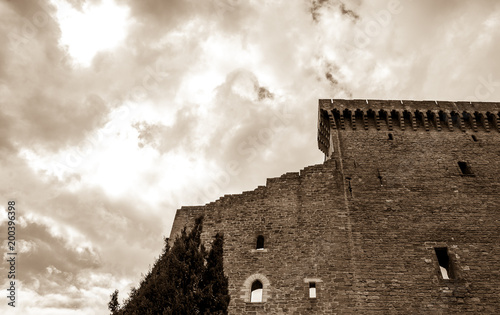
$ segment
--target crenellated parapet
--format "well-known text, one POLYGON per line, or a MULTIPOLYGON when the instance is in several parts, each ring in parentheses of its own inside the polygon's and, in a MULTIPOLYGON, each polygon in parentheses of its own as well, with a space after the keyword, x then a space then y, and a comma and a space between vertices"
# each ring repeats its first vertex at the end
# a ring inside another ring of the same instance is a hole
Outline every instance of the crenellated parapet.
POLYGON ((500 103, 492 102, 457 102, 421 101, 367 100, 321 99, 319 103, 318 122, 318 146, 321 151, 328 155, 330 144, 330 130, 357 130, 364 131, 371 130, 386 131, 399 130, 409 132, 423 131, 428 132, 453 132, 470 130, 474 132, 500 132, 500 103))

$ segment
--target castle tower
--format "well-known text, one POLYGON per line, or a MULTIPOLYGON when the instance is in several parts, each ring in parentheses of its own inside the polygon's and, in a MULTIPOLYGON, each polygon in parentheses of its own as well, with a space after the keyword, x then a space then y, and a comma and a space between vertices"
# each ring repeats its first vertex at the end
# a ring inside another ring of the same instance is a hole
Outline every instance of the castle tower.
POLYGON ((499 314, 500 308, 500 103, 414 101, 342 100, 319 100, 318 123, 318 147, 325 155, 325 163, 267 180, 266 186, 236 195, 227 195, 205 206, 184 207, 177 211, 171 235, 175 236, 184 225, 192 225, 196 216, 205 215, 203 238, 207 243, 218 232, 225 232, 224 267, 229 280, 230 314, 450 314, 465 313, 499 314))

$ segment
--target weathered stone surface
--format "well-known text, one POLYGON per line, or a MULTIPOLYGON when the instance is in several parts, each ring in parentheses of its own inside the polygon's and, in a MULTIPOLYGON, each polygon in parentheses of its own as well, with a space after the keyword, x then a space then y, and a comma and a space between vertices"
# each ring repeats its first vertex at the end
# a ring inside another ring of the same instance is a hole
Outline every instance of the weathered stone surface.
POLYGON ((225 196, 204 206, 184 207, 177 211, 171 236, 176 235, 185 224, 191 225, 200 214, 205 215, 203 239, 207 242, 218 232, 225 232, 224 262, 231 296, 230 314, 500 314, 500 135, 496 122, 500 120, 498 103, 489 103, 340 100, 319 100, 318 145, 328 158, 324 164, 306 167, 298 173, 288 173, 278 178, 269 179, 266 185, 242 194, 225 196), (447 247, 456 277, 450 280, 442 279, 435 251, 435 247, 447 247), (266 303, 249 303, 248 278, 265 277, 266 303), (309 299, 309 282, 316 281, 317 299, 309 299), (255 250, 257 235, 265 236, 265 250, 255 250), (473 174, 463 175, 457 162, 466 162, 473 174))

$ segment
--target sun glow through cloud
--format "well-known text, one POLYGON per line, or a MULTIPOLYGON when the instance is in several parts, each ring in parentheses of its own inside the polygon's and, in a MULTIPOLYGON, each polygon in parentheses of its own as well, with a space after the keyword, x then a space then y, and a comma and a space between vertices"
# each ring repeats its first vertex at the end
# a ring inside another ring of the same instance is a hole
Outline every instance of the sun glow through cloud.
POLYGON ((117 6, 114 1, 108 0, 104 0, 97 5, 90 5, 86 2, 80 11, 64 0, 53 0, 54 5, 57 7, 57 17, 61 30, 60 45, 67 46, 68 52, 77 63, 86 66, 90 65, 93 58, 99 51, 108 50, 118 45, 127 36, 127 19, 129 15, 129 8, 117 6))

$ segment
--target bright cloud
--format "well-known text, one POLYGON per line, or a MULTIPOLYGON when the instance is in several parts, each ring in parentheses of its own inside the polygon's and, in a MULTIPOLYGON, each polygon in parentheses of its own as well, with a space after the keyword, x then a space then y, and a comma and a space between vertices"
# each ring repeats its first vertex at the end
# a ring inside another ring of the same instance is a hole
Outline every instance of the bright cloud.
POLYGON ((79 10, 64 0, 53 0, 54 5, 57 7, 57 17, 61 30, 60 45, 68 47, 68 52, 74 59, 77 63, 88 66, 97 52, 111 49, 124 40, 127 34, 127 19, 129 15, 129 10, 125 7, 118 6, 113 0, 105 0, 97 4, 84 3, 83 7, 79 10))

